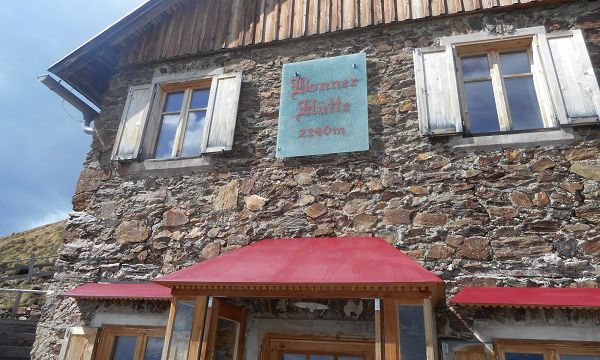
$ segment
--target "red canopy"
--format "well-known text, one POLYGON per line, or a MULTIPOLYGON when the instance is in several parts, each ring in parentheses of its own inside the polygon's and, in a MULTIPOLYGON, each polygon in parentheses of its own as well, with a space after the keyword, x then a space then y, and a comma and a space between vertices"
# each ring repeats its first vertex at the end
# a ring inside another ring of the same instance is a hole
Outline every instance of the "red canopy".
POLYGON ((85 299, 117 299, 140 300, 170 300, 171 296, 171 289, 154 283, 88 283, 61 294, 63 296, 85 299))
POLYGON ((495 287, 468 287, 462 289, 450 302, 468 306, 487 306, 510 307, 552 307, 587 308, 600 308, 600 289, 596 288, 517 288, 495 287))
POLYGON ((224 285, 230 286, 271 285, 297 285, 367 285, 373 287, 379 285, 399 285, 428 288, 432 285, 439 289, 443 283, 441 279, 380 238, 362 237, 348 237, 346 238, 307 238, 263 240, 223 255, 156 279, 155 282, 167 286, 198 289, 202 286, 212 285, 211 289, 222 289, 224 285))

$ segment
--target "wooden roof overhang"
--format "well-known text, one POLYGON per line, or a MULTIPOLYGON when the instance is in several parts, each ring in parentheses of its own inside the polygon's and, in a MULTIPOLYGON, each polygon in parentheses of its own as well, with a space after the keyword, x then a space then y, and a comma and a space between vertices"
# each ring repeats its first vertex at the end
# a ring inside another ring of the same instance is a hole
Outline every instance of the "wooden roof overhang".
POLYGON ((185 296, 200 295, 220 297, 255 298, 291 298, 314 299, 363 299, 390 298, 414 302, 429 298, 436 304, 443 300, 443 285, 430 283, 416 284, 342 284, 334 285, 312 284, 259 284, 255 283, 241 284, 237 283, 223 284, 175 284, 161 283, 165 286, 172 286, 172 296, 185 296))
POLYGON ((469 12, 529 6, 540 3, 556 2, 560 0, 398 0, 159 0, 150 0, 96 36, 52 66, 49 71, 61 78, 95 105, 100 106, 110 79, 118 70, 120 66, 170 59, 251 45, 267 44, 272 42, 354 29, 446 16, 465 14, 469 12))
POLYGON ((170 301, 172 297, 170 288, 153 283, 87 283, 60 294, 60 296, 89 300, 140 300, 163 301, 170 301))
POLYGON ((156 279, 156 284, 171 287, 173 296, 186 296, 201 295, 223 297, 334 299, 361 298, 393 298, 411 301, 421 301, 429 297, 436 304, 444 298, 443 280, 424 268, 380 238, 354 237, 350 238, 315 238, 263 240, 226 254, 156 279))

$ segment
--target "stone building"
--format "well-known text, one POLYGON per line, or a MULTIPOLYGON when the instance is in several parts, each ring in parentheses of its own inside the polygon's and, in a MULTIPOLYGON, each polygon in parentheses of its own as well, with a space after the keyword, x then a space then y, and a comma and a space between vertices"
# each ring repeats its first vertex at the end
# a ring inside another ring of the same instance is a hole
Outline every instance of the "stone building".
MULTIPOLYGON (((459 360, 471 359, 598 360, 600 356, 600 127, 600 93, 596 79, 600 71, 600 1, 451 0, 151 0, 48 69, 102 110, 81 105, 93 140, 73 200, 73 209, 33 353, 33 359, 314 359, 459 360)), ((52 89, 77 104, 50 76, 45 79, 52 89)))

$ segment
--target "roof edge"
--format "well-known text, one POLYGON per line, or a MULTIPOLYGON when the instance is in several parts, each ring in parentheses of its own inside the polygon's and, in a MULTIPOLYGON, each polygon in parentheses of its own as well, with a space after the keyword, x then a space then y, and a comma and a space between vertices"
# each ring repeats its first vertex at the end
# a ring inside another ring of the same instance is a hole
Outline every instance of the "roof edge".
POLYGON ((80 58, 86 56, 98 46, 116 36, 123 30, 135 23, 139 19, 149 14, 154 10, 162 11, 162 7, 166 7, 174 5, 181 0, 149 0, 124 16, 109 26, 64 57, 48 68, 48 71, 60 76, 60 72, 64 71, 65 68, 76 62, 80 58))
POLYGON ((600 289, 596 288, 576 288, 522 287, 464 287, 450 301, 451 304, 469 307, 525 308, 554 308, 577 309, 600 309, 600 289))

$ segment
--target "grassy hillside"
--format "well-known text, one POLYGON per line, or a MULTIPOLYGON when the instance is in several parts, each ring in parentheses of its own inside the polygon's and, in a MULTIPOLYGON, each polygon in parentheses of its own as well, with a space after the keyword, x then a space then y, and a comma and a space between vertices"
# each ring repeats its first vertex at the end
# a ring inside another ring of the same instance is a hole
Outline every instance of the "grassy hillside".
POLYGON ((3 237, 0 237, 0 262, 12 260, 29 258, 32 253, 39 257, 44 256, 52 256, 56 255, 62 241, 66 221, 59 222, 42 226, 37 228, 3 237))
MULTIPOLYGON (((8 236, 0 237, 0 262, 22 259, 28 259, 33 253, 38 257, 55 257, 63 241, 63 237, 66 221, 61 221, 56 223, 43 226, 26 231, 12 234, 8 236)), ((49 279, 37 278, 30 283, 25 280, 17 280, 0 282, 0 288, 34 289, 39 290, 48 288, 46 283, 49 279)), ((11 308, 14 299, 14 293, 0 292, 0 318, 7 314, 5 309, 11 308)), ((28 294, 24 294, 21 303, 21 307, 25 308, 29 307, 38 309, 43 301, 43 297, 28 294)), ((50 260, 52 263, 55 259, 50 260)))

